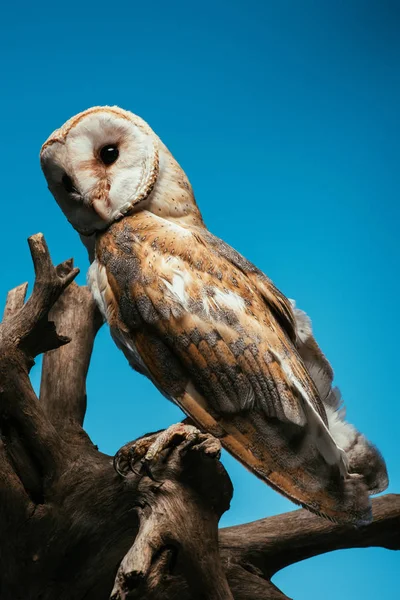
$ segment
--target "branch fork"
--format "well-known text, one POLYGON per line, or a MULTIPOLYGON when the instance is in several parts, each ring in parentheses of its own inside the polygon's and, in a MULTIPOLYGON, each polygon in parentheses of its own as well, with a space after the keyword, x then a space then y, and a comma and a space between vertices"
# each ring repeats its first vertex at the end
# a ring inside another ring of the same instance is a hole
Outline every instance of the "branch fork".
POLYGON ((36 234, 28 239, 35 272, 35 282, 32 295, 24 305, 27 283, 9 292, 4 313, 3 323, 0 328, 0 338, 4 346, 7 339, 21 349, 26 358, 29 366, 33 365, 33 360, 37 355, 59 347, 71 341, 68 337, 58 335, 53 322, 48 320, 48 314, 51 308, 67 287, 75 278, 80 270, 73 267, 73 259, 69 259, 56 267, 52 264, 47 245, 42 234, 36 234))

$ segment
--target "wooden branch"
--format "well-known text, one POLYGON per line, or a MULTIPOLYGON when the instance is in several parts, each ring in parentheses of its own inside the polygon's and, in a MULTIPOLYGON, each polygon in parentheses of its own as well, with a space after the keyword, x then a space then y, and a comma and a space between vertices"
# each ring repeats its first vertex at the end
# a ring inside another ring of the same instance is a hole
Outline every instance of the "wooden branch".
POLYGON ((189 590, 191 599, 233 600, 220 559, 218 548, 218 521, 229 505, 232 494, 232 486, 228 476, 220 463, 213 458, 220 453, 220 443, 212 437, 188 450, 183 442, 167 456, 167 463, 159 463, 154 470, 154 476, 157 481, 150 484, 147 477, 138 485, 136 502, 140 525, 134 544, 123 560, 118 571, 111 600, 175 598, 177 572, 182 595, 182 585, 189 590))
MULTIPOLYGON (((41 480, 31 461, 26 449, 22 442, 18 431, 9 420, 2 418, 1 434, 2 440, 0 444, 0 471, 2 475, 1 481, 3 485, 0 489, 1 505, 3 509, 2 514, 3 520, 7 523, 9 519, 9 513, 14 514, 16 505, 22 501, 23 511, 32 512, 31 497, 37 497, 41 492, 41 480), (12 505, 13 511, 9 510, 12 505)), ((21 310, 24 305, 28 284, 24 283, 8 292, 2 321, 9 319, 21 310)))
POLYGON ((1 438, 0 443, 0 503, 0 529, 2 536, 11 525, 18 526, 28 518, 33 513, 33 505, 21 482, 20 478, 16 474, 8 459, 4 441, 1 438))
MULTIPOLYGON (((259 571, 249 563, 244 567, 235 563, 229 564, 223 561, 229 585, 232 591, 235 600, 291 600, 270 581, 264 578, 259 571)), ((190 596, 187 596, 185 600, 190 600, 190 596)))
POLYGON ((28 239, 36 275, 33 292, 26 304, 23 303, 26 291, 26 285, 20 286, 8 294, 5 312, 5 319, 0 326, 0 419, 3 441, 7 438, 5 448, 8 452, 8 458, 15 472, 23 483, 27 492, 37 501, 42 497, 42 476, 50 476, 66 458, 63 447, 55 430, 46 417, 32 388, 28 375, 34 357, 39 353, 67 343, 70 339, 58 335, 53 324, 48 319, 48 313, 53 304, 78 273, 70 260, 58 267, 53 267, 47 247, 42 235, 38 234, 28 239))
MULTIPOLYGON (((220 553, 227 578, 234 600, 291 600, 268 579, 277 571, 294 562, 320 553, 342 548, 376 545, 395 549, 399 547, 399 523, 400 515, 399 496, 387 495, 373 500, 374 522, 361 529, 339 527, 304 510, 300 510, 250 523, 220 530, 220 553)), ((174 579, 170 576, 167 580, 169 588, 164 580, 161 597, 166 600, 172 600, 178 597, 182 600, 191 600, 193 596, 183 577, 174 579)))
POLYGON ((14 315, 23 307, 25 300, 27 290, 28 286, 28 283, 24 283, 9 291, 7 296, 6 303, 3 316, 3 322, 9 318, 14 315))
MULTIPOLYGON (((54 324, 47 318, 50 309, 65 289, 73 280, 80 270, 73 268, 72 258, 57 267, 52 265, 48 249, 42 234, 36 234, 28 239, 36 277, 32 295, 21 309, 4 321, 0 330, 0 343, 4 348, 8 342, 11 347, 15 347, 15 341, 18 341, 17 346, 23 353, 27 360, 27 368, 33 364, 33 358, 39 354, 68 343, 69 339, 56 334, 54 324)), ((21 295, 21 292, 14 291, 14 295, 21 295)), ((9 299, 8 306, 13 301, 9 299)), ((6 315, 10 311, 6 308, 6 315)))
POLYGON ((73 282, 65 291, 49 312, 49 316, 56 326, 57 331, 63 335, 71 337, 71 342, 67 345, 46 353, 43 359, 40 395, 40 400, 44 407, 49 418, 59 431, 70 426, 82 426, 86 410, 86 378, 95 337, 103 321, 92 296, 86 287, 79 287, 73 282))
POLYGON ((400 550, 400 495, 391 494, 374 498, 372 502, 374 519, 370 524, 359 528, 334 524, 310 513, 303 509, 264 519, 243 525, 222 529, 220 533, 220 549, 225 564, 232 562, 243 565, 250 564, 257 569, 263 577, 269 578, 284 567, 307 558, 338 549, 378 546, 394 550, 400 550))

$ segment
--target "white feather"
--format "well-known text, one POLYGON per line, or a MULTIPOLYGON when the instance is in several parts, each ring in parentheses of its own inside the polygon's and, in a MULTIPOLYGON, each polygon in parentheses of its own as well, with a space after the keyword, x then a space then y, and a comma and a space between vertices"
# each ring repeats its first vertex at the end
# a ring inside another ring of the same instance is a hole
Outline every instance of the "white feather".
POLYGON ((305 312, 300 309, 296 307, 296 303, 294 299, 289 299, 292 306, 295 317, 296 325, 296 333, 301 342, 305 343, 307 339, 309 339, 312 334, 312 325, 311 320, 305 312))
POLYGON ((231 291, 222 291, 218 288, 214 288, 214 296, 207 296, 206 299, 210 303, 215 305, 220 308, 225 307, 229 308, 235 311, 239 311, 244 310, 245 306, 245 302, 242 297, 235 293, 231 291))
POLYGON ((107 320, 108 313, 107 304, 105 298, 105 293, 108 283, 108 281, 105 267, 99 264, 97 260, 94 260, 90 266, 87 275, 87 283, 90 290, 104 319, 107 320))
POLYGON ((358 433, 354 426, 344 420, 344 416, 341 411, 338 411, 329 405, 325 405, 329 428, 330 432, 336 443, 345 450, 347 450, 355 439, 358 433))
POLYGON ((167 289, 173 297, 175 299, 186 309, 188 300, 188 295, 186 291, 186 286, 185 281, 188 277, 188 273, 174 269, 172 270, 173 274, 172 283, 163 277, 162 280, 167 289))
POLYGON ((289 364, 284 357, 279 356, 273 349, 271 352, 280 364, 287 378, 303 399, 303 406, 307 419, 307 424, 314 442, 321 452, 321 453, 328 464, 337 464, 343 476, 347 474, 348 462, 344 451, 336 442, 333 436, 312 404, 306 391, 299 380, 295 377, 289 364))

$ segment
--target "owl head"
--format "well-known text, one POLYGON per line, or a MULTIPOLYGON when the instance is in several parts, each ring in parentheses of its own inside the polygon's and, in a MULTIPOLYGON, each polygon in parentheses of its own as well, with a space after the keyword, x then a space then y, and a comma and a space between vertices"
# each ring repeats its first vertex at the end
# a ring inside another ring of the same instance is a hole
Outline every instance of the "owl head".
POLYGON ((93 107, 75 116, 54 132, 43 145, 40 153, 41 165, 50 190, 69 221, 80 234, 87 236, 107 228, 111 223, 140 206, 165 216, 185 210, 185 201, 188 209, 192 195, 190 185, 184 173, 155 133, 141 118, 117 107, 93 107), (175 202, 179 204, 180 210, 171 205, 175 202))

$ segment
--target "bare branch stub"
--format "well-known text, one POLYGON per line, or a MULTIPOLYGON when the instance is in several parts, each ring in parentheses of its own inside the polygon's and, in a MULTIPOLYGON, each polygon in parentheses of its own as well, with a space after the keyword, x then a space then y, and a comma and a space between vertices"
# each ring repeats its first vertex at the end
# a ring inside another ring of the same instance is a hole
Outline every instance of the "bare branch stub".
POLYGON ((9 318, 14 315, 23 307, 25 300, 27 290, 28 286, 28 283, 24 283, 9 291, 7 296, 6 303, 3 315, 3 322, 9 318))

